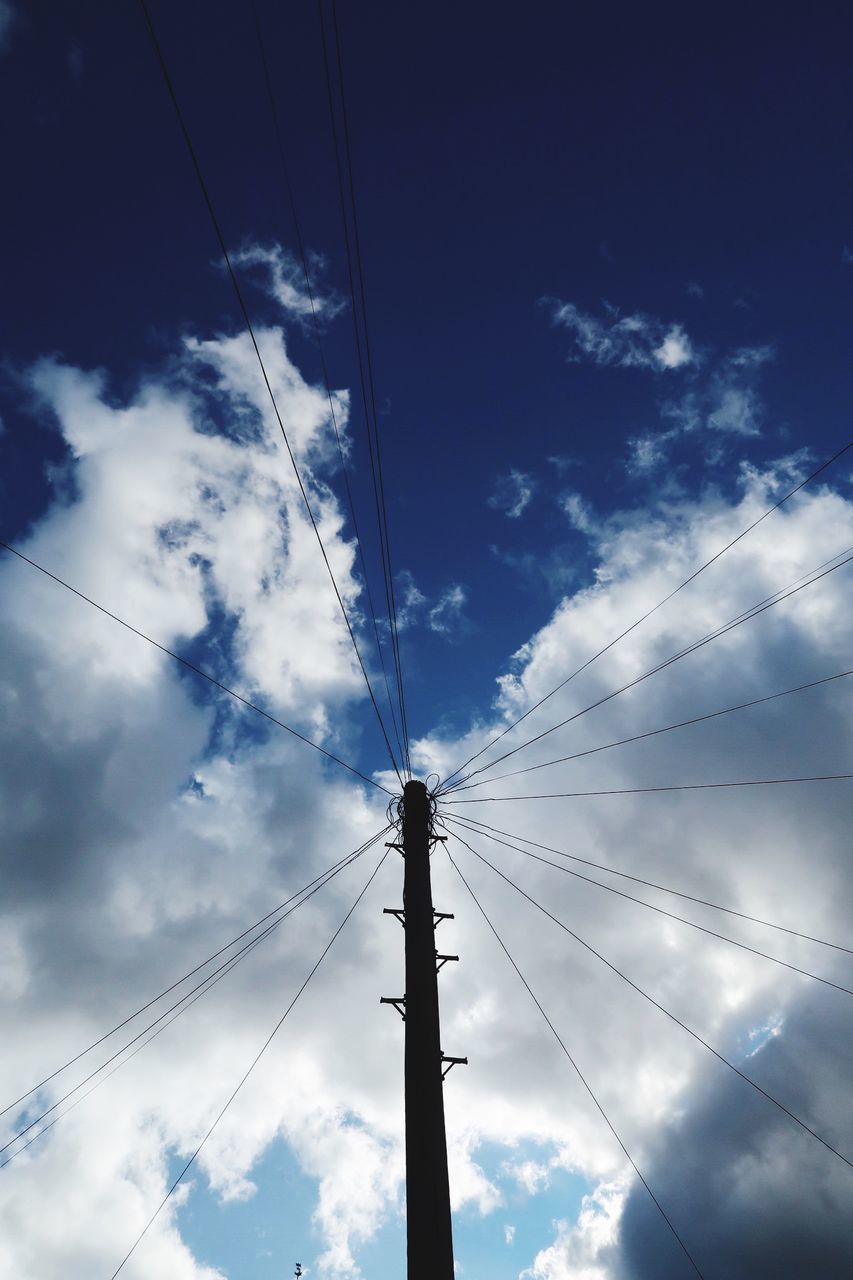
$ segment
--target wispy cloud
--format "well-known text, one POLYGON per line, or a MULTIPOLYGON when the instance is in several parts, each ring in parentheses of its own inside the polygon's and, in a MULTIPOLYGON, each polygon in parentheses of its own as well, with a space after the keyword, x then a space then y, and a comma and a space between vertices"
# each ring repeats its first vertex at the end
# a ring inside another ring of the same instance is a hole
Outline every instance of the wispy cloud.
POLYGON ((467 598, 467 594, 464 588, 457 584, 451 584, 439 597, 437 601, 429 610, 427 616, 429 628, 436 632, 447 635, 457 630, 462 620, 462 612, 467 598))
POLYGON ((554 467, 559 476, 563 476, 573 467, 580 465, 579 460, 563 453, 555 455, 549 455, 546 460, 550 465, 554 467))
POLYGON ((536 482, 532 476, 515 468, 511 468, 506 474, 499 477, 492 493, 488 499, 488 505, 494 509, 501 511, 510 519, 518 519, 530 503, 535 492, 536 482))
POLYGON ((722 361, 714 371, 705 386, 693 390, 681 399, 664 406, 662 411, 681 431, 688 432, 706 429, 717 432, 727 432, 743 436, 759 435, 763 409, 756 385, 758 371, 773 358, 774 352, 771 346, 739 348, 722 361))
POLYGON ((582 312, 574 303, 545 299, 545 304, 550 307, 553 323, 569 331, 573 340, 568 359, 576 362, 589 361, 600 366, 634 367, 658 371, 674 370, 697 362, 697 357, 688 335, 679 323, 667 323, 640 312, 623 316, 615 306, 605 303, 605 317, 601 318, 582 312))
POLYGON ((574 529, 587 536, 592 536, 597 532, 599 525, 586 499, 579 493, 572 491, 567 491, 561 495, 558 501, 561 509, 574 529))
POLYGON ((702 442, 709 457, 719 453, 724 437, 751 437, 761 434, 764 411, 758 385, 761 369, 776 356, 772 345, 737 348, 701 375, 682 396, 660 403, 659 411, 666 425, 662 430, 645 430, 629 438, 626 468, 629 474, 639 477, 654 473, 664 465, 677 441, 691 436, 702 442))
MULTIPOLYGON (((312 298, 307 289, 302 263, 277 244, 246 243, 230 255, 234 265, 251 274, 256 283, 290 316, 305 319, 312 314, 312 298)), ((331 294, 323 294, 318 291, 317 278, 322 270, 323 260, 315 256, 309 262, 313 299, 313 308, 316 315, 329 319, 340 313, 344 306, 343 302, 331 294)))
POLYGON ((668 458, 670 447, 680 434, 678 427, 663 431, 648 431, 628 439, 628 459, 626 463, 626 469, 631 476, 646 476, 658 470, 668 458))
POLYGON ((448 637, 455 635, 464 624, 463 610, 467 599, 467 591, 461 584, 451 583, 441 591, 437 597, 430 598, 418 587, 410 570, 403 570, 397 576, 399 596, 402 602, 398 607, 397 618, 398 630, 419 626, 448 637))

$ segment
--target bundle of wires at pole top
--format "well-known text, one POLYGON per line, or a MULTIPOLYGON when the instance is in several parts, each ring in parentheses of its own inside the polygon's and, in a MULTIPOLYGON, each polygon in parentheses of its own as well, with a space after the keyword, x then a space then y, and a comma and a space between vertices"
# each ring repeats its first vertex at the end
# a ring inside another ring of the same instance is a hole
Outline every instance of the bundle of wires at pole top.
POLYGON ((437 802, 436 793, 439 781, 438 774, 432 774, 427 779, 426 785, 414 779, 406 784, 403 794, 392 799, 389 803, 386 811, 388 822, 396 827, 398 834, 402 835, 403 826, 406 816, 406 799, 405 792, 410 788, 416 791, 418 796, 418 803, 421 803, 421 791, 428 807, 427 823, 429 837, 432 838, 437 808, 437 802), (436 785, 429 785, 434 778, 436 785))

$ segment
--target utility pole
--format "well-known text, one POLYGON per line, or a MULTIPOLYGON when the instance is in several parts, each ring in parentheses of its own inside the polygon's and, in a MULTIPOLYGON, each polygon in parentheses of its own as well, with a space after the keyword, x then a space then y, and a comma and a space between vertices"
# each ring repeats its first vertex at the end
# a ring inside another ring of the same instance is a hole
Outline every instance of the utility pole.
POLYGON ((405 785, 401 809, 402 845, 398 847, 404 858, 404 909, 386 909, 386 913, 396 915, 405 928, 405 996, 382 1000, 396 1007, 405 1020, 405 1099, 408 1280, 453 1280, 454 1271, 443 1091, 443 1080, 452 1066, 468 1059, 446 1057, 441 1050, 437 973, 444 963, 459 957, 438 954, 435 944, 435 928, 452 915, 433 911, 429 860, 431 849, 439 838, 432 833, 432 805, 424 783, 413 780, 405 785))

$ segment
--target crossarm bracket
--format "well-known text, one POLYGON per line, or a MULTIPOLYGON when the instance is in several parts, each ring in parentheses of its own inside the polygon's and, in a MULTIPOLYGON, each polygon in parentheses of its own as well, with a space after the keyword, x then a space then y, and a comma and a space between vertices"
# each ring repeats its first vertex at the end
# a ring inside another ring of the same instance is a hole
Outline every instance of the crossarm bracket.
POLYGON ((444 1080, 454 1065, 468 1065, 468 1061, 467 1057, 459 1057, 449 1056, 442 1054, 441 1058, 442 1068, 442 1080, 444 1080))

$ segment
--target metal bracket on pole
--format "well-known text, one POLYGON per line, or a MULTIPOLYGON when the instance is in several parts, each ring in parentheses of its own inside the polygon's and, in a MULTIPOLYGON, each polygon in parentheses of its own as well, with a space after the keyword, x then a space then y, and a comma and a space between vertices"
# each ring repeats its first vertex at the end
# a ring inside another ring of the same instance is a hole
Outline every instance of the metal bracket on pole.
POLYGON ((380 997, 380 1004, 387 1004, 394 1007, 405 1022, 406 1018, 405 1009, 406 999, 405 995, 397 998, 380 997))
POLYGON ((385 848, 391 848, 397 850, 400 854, 404 856, 404 849, 400 844, 392 842, 385 842, 385 848))
POLYGON ((438 973, 446 962, 450 961, 459 961, 459 956, 457 955, 441 954, 436 951, 436 959, 437 963, 436 970, 438 973))
POLYGON ((401 925, 405 928, 405 912, 404 908, 395 909, 391 908, 383 908, 383 914, 391 915, 397 918, 401 925))
POLYGON ((453 1066, 459 1064, 464 1065, 468 1065, 468 1061, 467 1057, 453 1057, 442 1054, 441 1058, 441 1062, 444 1068, 442 1071, 442 1080, 444 1080, 453 1066))
POLYGON ((435 911, 433 911, 434 923, 434 929, 443 919, 455 919, 455 916, 451 913, 446 913, 435 911))

